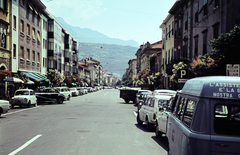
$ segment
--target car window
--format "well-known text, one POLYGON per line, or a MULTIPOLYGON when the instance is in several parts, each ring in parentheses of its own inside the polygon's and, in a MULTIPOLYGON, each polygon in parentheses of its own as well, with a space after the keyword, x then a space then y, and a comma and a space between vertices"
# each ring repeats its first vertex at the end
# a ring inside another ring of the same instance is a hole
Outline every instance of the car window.
POLYGON ((185 104, 187 99, 182 97, 181 96, 180 102, 177 108, 177 117, 181 120, 183 115, 185 104))
POLYGON ((188 127, 190 127, 190 125, 192 121, 193 113, 195 109, 196 105, 196 102, 192 100, 188 99, 186 106, 186 109, 183 116, 183 123, 188 127))
POLYGON ((155 100, 154 99, 150 99, 149 104, 150 107, 154 107, 154 102, 155 100))
POLYGON ((159 107, 163 108, 167 108, 168 102, 168 100, 157 99, 156 101, 158 104, 158 108, 161 108, 159 107))
POLYGON ((30 91, 30 95, 34 95, 34 92, 32 91, 30 91))
POLYGON ((14 94, 17 95, 29 95, 29 91, 18 91, 14 94))
POLYGON ((214 130, 217 134, 230 135, 240 136, 240 105, 230 105, 226 103, 227 104, 219 104, 215 105, 214 110, 214 130))

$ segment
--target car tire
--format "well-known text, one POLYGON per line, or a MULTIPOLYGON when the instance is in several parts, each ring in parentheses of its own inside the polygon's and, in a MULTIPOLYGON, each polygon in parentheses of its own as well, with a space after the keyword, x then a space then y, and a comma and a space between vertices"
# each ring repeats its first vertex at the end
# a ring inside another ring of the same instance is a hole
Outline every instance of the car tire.
POLYGON ((58 102, 57 100, 58 104, 63 104, 63 99, 62 98, 58 98, 58 102))
POLYGON ((70 100, 70 96, 69 94, 67 100, 69 101, 70 100))
POLYGON ((11 105, 11 109, 14 109, 14 105, 12 103, 11 105))
POLYGON ((31 101, 29 101, 28 104, 28 108, 32 107, 31 106, 31 101))
POLYGON ((129 99, 125 99, 125 103, 129 103, 130 100, 129 99))
POLYGON ((137 121, 138 125, 142 125, 143 123, 144 122, 140 120, 139 115, 138 113, 137 117, 137 121))
POLYGON ((2 108, 1 110, 0 108, 0 118, 3 112, 2 108))
POLYGON ((153 129, 153 124, 149 123, 148 119, 147 117, 145 123, 146 121, 146 126, 148 130, 149 128, 149 130, 153 129))
POLYGON ((160 138, 161 136, 162 138, 162 132, 159 131, 159 126, 156 122, 155 133, 156 137, 160 138))

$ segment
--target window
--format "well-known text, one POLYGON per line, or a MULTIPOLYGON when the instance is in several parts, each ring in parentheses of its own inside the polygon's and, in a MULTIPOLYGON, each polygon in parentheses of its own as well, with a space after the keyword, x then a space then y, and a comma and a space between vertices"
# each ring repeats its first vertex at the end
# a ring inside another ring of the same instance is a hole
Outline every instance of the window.
POLYGON ((185 15, 185 30, 188 30, 188 12, 186 12, 185 15))
POLYGON ((215 39, 219 37, 219 23, 215 24, 213 26, 213 35, 215 39))
POLYGON ((40 42, 41 41, 40 37, 40 33, 41 32, 37 31, 37 41, 40 42))
POLYGON ((32 51, 32 61, 35 61, 35 51, 32 51))
POLYGON ((16 44, 13 44, 13 58, 16 58, 16 44))
POLYGON ((199 7, 197 2, 195 5, 194 11, 195 13, 195 23, 199 22, 198 21, 198 16, 199 12, 198 14, 199 9, 198 11, 199 7))
POLYGON ((207 53, 207 31, 204 31, 203 34, 203 55, 207 53))
POLYGON ((194 56, 198 56, 198 36, 197 36, 195 37, 194 38, 194 56))
POLYGON ((177 111, 176 116, 181 120, 182 120, 182 116, 183 116, 184 109, 186 102, 187 99, 183 98, 180 98, 178 108, 177 106, 176 113, 177 111))
POLYGON ((24 47, 21 46, 20 49, 20 58, 24 59, 24 47))
POLYGON ((27 60, 30 60, 30 49, 27 49, 27 60))
POLYGON ((181 20, 179 20, 178 32, 178 36, 182 35, 181 34, 181 20))
POLYGON ((174 27, 174 21, 172 21, 172 28, 171 32, 172 30, 172 35, 174 35, 174 29, 173 31, 174 27))
POLYGON ((20 22, 20 31, 23 32, 24 32, 24 21, 22 19, 20 22))
POLYGON ((175 29, 174 36, 176 40, 177 34, 177 23, 175 23, 175 29))
POLYGON ((218 134, 225 135, 240 136, 240 131, 239 133, 240 125, 240 106, 236 104, 237 105, 232 105, 228 103, 224 104, 219 104, 215 105, 214 110, 214 131, 218 134))
POLYGON ((35 39, 35 28, 32 28, 32 38, 35 39))
POLYGON ((165 31, 166 35, 166 41, 168 37, 168 28, 166 28, 166 33, 165 31))
POLYGON ((214 0, 214 8, 218 8, 219 6, 219 0, 214 0))
POLYGON ((16 16, 13 16, 13 28, 16 29, 16 16))
POLYGON ((193 113, 195 109, 196 105, 196 102, 192 100, 188 100, 187 102, 186 109, 183 116, 183 123, 188 127, 190 127, 192 121, 193 113))
POLYGON ((168 63, 170 63, 170 50, 169 48, 168 55, 168 63))
POLYGON ((23 7, 24 5, 24 0, 20 0, 20 3, 23 7))
POLYGON ((171 25, 169 23, 169 32, 168 33, 170 39, 171 29, 171 25))
POLYGON ((203 16, 206 16, 207 14, 207 8, 208 10, 207 5, 207 0, 204 0, 203 11, 203 16))
POLYGON ((1 8, 6 11, 7 11, 7 0, 0 0, 0 8, 1 8))
POLYGON ((40 53, 37 53, 37 61, 39 64, 40 60, 40 53))
POLYGON ((27 24, 27 35, 30 36, 30 26, 31 25, 27 24))

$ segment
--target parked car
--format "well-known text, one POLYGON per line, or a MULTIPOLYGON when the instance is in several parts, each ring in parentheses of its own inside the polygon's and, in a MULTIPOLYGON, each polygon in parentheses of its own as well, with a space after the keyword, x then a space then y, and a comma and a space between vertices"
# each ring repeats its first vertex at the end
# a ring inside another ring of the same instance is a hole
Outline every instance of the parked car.
POLYGON ((70 88, 70 93, 71 91, 72 96, 78 96, 79 94, 79 92, 76 87, 72 87, 74 88, 70 88))
POLYGON ((143 122, 147 125, 147 128, 151 129, 155 126, 156 120, 156 115, 158 111, 159 113, 159 108, 162 108, 164 104, 165 105, 168 104, 168 103, 171 98, 171 96, 167 95, 154 95, 150 97, 149 97, 145 103, 141 108, 137 116, 137 121, 140 126, 141 124, 142 126, 143 122))
POLYGON ((138 90, 137 94, 136 95, 136 102, 135 100, 136 105, 140 104, 138 103, 143 101, 142 100, 143 94, 152 94, 152 91, 148 90, 138 90))
POLYGON ((35 92, 37 99, 38 102, 48 102, 52 103, 53 102, 57 102, 58 104, 62 104, 65 99, 65 96, 61 93, 60 93, 58 89, 50 87, 46 87, 48 88, 38 88, 36 92, 35 92))
POLYGON ((87 95, 88 91, 86 87, 84 87, 83 92, 85 95, 86 93, 87 95))
POLYGON ((0 116, 3 114, 8 112, 9 108, 9 101, 5 100, 0 100, 0 116))
POLYGON ((186 82, 182 90, 176 94, 176 104, 172 108, 172 113, 169 113, 167 127, 167 134, 166 132, 168 150, 168 154, 181 154, 208 155, 212 154, 217 155, 223 154, 234 155, 239 154, 240 138, 240 98, 239 94, 240 82, 240 77, 226 76, 210 76, 206 77, 192 78, 186 82))
POLYGON ((56 89, 58 89, 60 93, 61 93, 65 96, 65 100, 70 100, 71 96, 72 96, 69 88, 67 87, 56 87, 56 89))
POLYGON ((138 104, 137 107, 137 109, 138 113, 141 108, 143 104, 144 106, 144 104, 147 100, 149 97, 153 96, 152 93, 148 92, 144 92, 140 95, 138 103, 136 104, 138 104))
POLYGON ((30 106, 32 105, 37 106, 37 99, 35 93, 32 89, 18 89, 20 90, 16 90, 14 94, 14 97, 12 97, 10 102, 11 104, 11 108, 14 108, 15 105, 19 105, 20 107, 24 105, 25 106, 31 107, 30 106))
POLYGON ((171 98, 168 103, 167 101, 166 104, 161 104, 163 105, 159 107, 159 112, 156 113, 156 117, 155 130, 156 137, 160 137, 163 135, 161 134, 166 134, 167 130, 167 123, 168 117, 171 112, 172 107, 176 101, 176 98, 175 97, 171 97, 171 98))

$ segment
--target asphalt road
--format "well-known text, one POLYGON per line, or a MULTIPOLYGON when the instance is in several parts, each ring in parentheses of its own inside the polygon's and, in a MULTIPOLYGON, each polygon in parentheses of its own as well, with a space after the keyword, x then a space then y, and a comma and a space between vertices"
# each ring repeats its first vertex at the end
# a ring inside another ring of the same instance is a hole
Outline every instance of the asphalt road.
POLYGON ((134 112, 137 108, 132 103, 126 104, 119 96, 119 90, 113 89, 106 89, 84 95, 76 97, 72 97, 70 101, 65 101, 64 104, 43 104, 36 107, 28 108, 21 108, 11 109, 9 113, 5 114, 0 117, 0 155, 56 155, 140 155, 147 155, 151 154, 166 155, 166 146, 164 137, 160 139, 156 138, 154 132, 146 129, 145 126, 141 126, 137 125, 135 113, 134 112))

